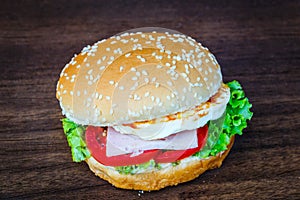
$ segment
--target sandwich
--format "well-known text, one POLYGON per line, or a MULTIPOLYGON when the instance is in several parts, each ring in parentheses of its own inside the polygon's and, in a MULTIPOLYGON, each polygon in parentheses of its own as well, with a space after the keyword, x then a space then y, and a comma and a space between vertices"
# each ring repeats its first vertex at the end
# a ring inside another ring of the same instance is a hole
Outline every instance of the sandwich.
POLYGON ((207 170, 219 167, 231 149, 236 134, 240 135, 253 114, 250 110, 251 106, 239 82, 235 80, 228 83, 223 83, 221 69, 214 55, 204 46, 189 36, 176 32, 136 31, 138 32, 127 32, 104 39, 86 47, 67 64, 62 70, 57 84, 56 93, 64 118, 61 120, 66 138, 71 149, 72 157, 74 162, 85 161, 95 174, 118 188, 148 191, 157 190, 195 179, 207 170))

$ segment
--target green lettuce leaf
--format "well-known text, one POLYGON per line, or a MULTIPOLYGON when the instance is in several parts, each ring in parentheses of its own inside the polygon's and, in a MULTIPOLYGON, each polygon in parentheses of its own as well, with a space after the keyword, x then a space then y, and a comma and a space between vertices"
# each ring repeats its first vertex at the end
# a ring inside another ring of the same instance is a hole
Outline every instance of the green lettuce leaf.
POLYGON ((83 141, 85 131, 85 127, 77 124, 67 118, 65 118, 61 120, 62 122, 64 132, 67 138, 68 143, 71 148, 73 162, 80 162, 91 156, 90 152, 89 151, 86 146, 84 139, 83 141))
POLYGON ((239 82, 235 80, 234 81, 227 83, 231 93, 229 102, 226 108, 226 116, 224 121, 222 133, 221 133, 218 141, 215 146, 211 149, 210 155, 215 155, 218 153, 227 149, 227 145, 230 143, 230 139, 234 134, 242 135, 242 133, 243 129, 247 127, 247 121, 251 119, 253 115, 253 113, 249 110, 252 106, 249 101, 247 97, 245 97, 245 94, 239 82))
POLYGON ((149 161, 141 164, 125 166, 119 166, 114 168, 121 174, 134 174, 138 171, 140 170, 144 170, 150 167, 154 167, 158 169, 160 169, 160 165, 156 163, 155 162, 153 159, 149 161))

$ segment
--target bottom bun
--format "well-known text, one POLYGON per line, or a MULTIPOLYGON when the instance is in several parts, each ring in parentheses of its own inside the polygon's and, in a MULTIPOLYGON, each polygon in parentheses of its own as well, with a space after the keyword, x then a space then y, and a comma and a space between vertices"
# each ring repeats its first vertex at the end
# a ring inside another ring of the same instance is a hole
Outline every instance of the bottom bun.
POLYGON ((155 170, 147 172, 135 174, 121 174, 112 167, 107 167, 101 164, 92 157, 86 160, 90 168, 96 175, 109 182, 116 187, 125 189, 142 190, 146 191, 157 190, 161 189, 168 186, 172 186, 195 179, 196 178, 207 170, 219 167, 221 166, 222 162, 228 154, 234 142, 234 137, 232 137, 229 145, 227 150, 219 153, 215 156, 212 156, 205 159, 192 159, 187 162, 183 160, 178 165, 174 166, 171 165, 159 170, 155 170))

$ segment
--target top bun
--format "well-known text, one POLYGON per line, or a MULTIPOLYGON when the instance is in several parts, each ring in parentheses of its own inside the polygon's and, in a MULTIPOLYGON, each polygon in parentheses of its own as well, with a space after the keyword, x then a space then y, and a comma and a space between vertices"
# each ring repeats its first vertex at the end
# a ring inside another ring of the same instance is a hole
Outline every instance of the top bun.
POLYGON ((125 124, 140 121, 149 120, 189 109, 207 101, 210 97, 216 93, 222 82, 221 70, 215 58, 207 49, 190 37, 180 33, 158 32, 147 32, 124 33, 100 41, 91 46, 85 47, 80 54, 74 56, 61 72, 57 87, 56 97, 59 101, 64 115, 77 123, 85 125, 106 126, 125 124))

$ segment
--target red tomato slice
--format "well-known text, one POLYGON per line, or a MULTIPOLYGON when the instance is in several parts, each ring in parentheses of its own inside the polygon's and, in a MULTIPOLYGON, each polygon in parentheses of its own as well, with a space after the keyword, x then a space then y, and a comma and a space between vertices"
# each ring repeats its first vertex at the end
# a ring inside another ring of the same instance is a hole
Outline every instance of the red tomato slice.
POLYGON ((149 150, 145 151, 141 154, 133 157, 131 157, 131 154, 127 154, 115 156, 107 157, 106 154, 106 133, 104 133, 104 129, 100 127, 87 126, 86 133, 85 132, 86 143, 91 153, 91 154, 96 160, 104 165, 109 166, 123 166, 139 164, 145 163, 153 158, 157 155, 159 151, 157 150, 149 150))
POLYGON ((163 152, 161 151, 154 159, 156 162, 161 163, 168 163, 177 161, 190 156, 199 151, 200 151, 205 144, 207 139, 208 133, 208 127, 206 124, 204 127, 200 128, 197 129, 198 145, 198 147, 190 149, 184 150, 171 150, 163 152))

